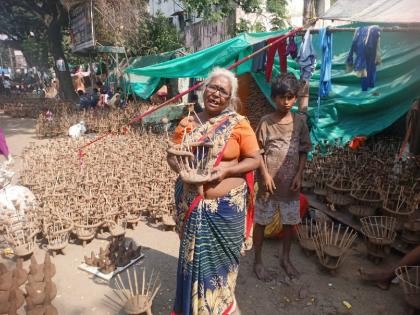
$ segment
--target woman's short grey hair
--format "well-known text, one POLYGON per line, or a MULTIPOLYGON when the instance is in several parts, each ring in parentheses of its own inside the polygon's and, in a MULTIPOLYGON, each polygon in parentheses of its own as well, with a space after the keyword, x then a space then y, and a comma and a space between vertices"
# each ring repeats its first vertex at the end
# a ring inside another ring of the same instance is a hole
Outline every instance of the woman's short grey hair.
POLYGON ((231 96, 229 100, 229 108, 236 111, 240 103, 240 101, 237 95, 238 87, 238 81, 234 73, 226 69, 218 67, 215 67, 210 73, 208 77, 205 82, 205 87, 215 78, 221 76, 225 77, 226 78, 230 81, 231 85, 231 96))

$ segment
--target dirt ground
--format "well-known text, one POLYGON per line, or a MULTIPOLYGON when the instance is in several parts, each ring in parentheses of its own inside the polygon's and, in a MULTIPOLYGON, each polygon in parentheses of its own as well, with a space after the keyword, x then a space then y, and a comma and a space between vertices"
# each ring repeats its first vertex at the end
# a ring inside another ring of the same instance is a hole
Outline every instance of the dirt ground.
MULTIPOLYGON (((320 269, 316 256, 306 257, 296 243, 292 249, 292 259, 302 274, 301 278, 293 282, 285 281, 283 272, 278 268, 278 255, 279 241, 269 240, 264 244, 264 253, 266 264, 276 276, 276 281, 269 283, 263 283, 257 280, 252 271, 253 251, 249 252, 242 260, 237 285, 237 299, 243 315, 288 314, 315 314, 323 315, 344 314, 367 315, 394 315, 408 313, 403 298, 402 289, 394 284, 387 293, 360 281, 357 270, 361 265, 367 268, 379 268, 367 261, 363 241, 360 236, 335 277, 320 269), (352 307, 347 310, 342 301, 348 301, 352 307)), ((92 250, 96 252, 100 246, 105 246, 107 241, 96 239, 84 248, 78 244, 70 244, 65 250, 65 255, 59 255, 52 259, 56 265, 57 273, 53 279, 57 286, 58 294, 53 303, 61 314, 69 315, 84 314, 124 314, 121 310, 112 303, 109 297, 114 297, 108 284, 78 269, 84 255, 89 255, 92 250)), ((153 268, 161 273, 162 287, 154 302, 153 309, 154 314, 169 314, 175 293, 175 281, 179 241, 175 232, 164 232, 159 227, 142 222, 136 230, 128 230, 127 236, 143 247, 145 258, 140 264, 150 272, 153 268)), ((19 170, 19 158, 24 147, 31 141, 39 141, 35 135, 35 120, 27 119, 12 119, 0 115, 0 127, 4 129, 10 150, 17 161, 15 169, 19 170)), ((44 250, 41 245, 35 254, 38 261, 42 261, 44 250)), ((0 261, 11 267, 14 263, 13 260, 0 257, 0 261)), ((384 265, 391 265, 400 257, 392 255, 384 265)), ((22 307, 19 314, 25 314, 22 307)))

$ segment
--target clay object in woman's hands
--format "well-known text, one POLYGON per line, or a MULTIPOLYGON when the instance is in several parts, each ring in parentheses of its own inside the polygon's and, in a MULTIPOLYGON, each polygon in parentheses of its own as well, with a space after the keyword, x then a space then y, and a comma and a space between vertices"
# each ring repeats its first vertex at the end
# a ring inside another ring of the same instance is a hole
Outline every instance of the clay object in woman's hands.
POLYGON ((167 154, 170 155, 180 157, 184 157, 188 158, 193 159, 194 157, 193 153, 185 149, 185 151, 182 146, 178 144, 169 143, 169 146, 167 150, 167 154))
POLYGON ((212 144, 207 142, 193 142, 183 145, 174 145, 168 149, 167 153, 174 156, 178 165, 181 178, 185 183, 196 185, 201 185, 209 181, 210 177, 209 164, 212 161, 208 158, 211 153, 212 144))

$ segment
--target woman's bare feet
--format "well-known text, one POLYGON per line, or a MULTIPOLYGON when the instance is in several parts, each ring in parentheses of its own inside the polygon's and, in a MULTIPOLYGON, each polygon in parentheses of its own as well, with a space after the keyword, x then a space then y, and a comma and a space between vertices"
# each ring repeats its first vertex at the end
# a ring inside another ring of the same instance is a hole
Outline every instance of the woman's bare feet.
POLYGON ((258 279, 265 282, 270 282, 272 279, 271 275, 269 274, 263 265, 264 264, 254 264, 254 271, 258 279))
POLYGON ((390 274, 386 272, 380 272, 370 273, 365 271, 360 267, 358 271, 362 279, 366 281, 375 282, 376 286, 381 289, 383 290, 387 290, 389 289, 392 278, 390 280, 390 274))

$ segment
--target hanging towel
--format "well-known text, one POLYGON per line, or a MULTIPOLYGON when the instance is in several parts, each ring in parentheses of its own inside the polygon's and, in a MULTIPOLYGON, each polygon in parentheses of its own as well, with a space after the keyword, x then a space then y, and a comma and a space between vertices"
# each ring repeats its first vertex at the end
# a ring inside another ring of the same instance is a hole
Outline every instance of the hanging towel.
POLYGON ((324 97, 328 95, 332 87, 331 79, 332 57, 332 44, 333 40, 332 33, 326 30, 328 28, 322 28, 319 32, 320 46, 322 53, 322 61, 320 73, 320 89, 319 91, 320 97, 324 97))
POLYGON ((290 36, 288 42, 287 48, 286 51, 286 55, 288 56, 290 55, 292 59, 296 59, 298 53, 298 49, 296 43, 294 39, 294 36, 290 36))
POLYGON ((356 29, 347 60, 347 71, 355 71, 356 75, 362 78, 361 83, 362 90, 365 91, 369 88, 374 87, 376 79, 376 65, 381 62, 379 41, 380 35, 380 30, 378 26, 364 26, 356 29), (357 54, 355 59, 353 62, 353 54, 357 54))
MULTIPOLYGON (((266 82, 270 82, 272 74, 272 67, 273 69, 275 55, 277 51, 280 59, 280 69, 282 73, 288 72, 287 71, 287 66, 286 45, 286 40, 283 40, 278 43, 270 47, 267 52, 266 75, 266 82)), ((268 39, 267 42, 269 44, 279 39, 277 38, 271 38, 273 39, 268 39)))
POLYGON ((301 72, 301 80, 309 81, 315 69, 316 63, 316 54, 312 44, 312 36, 309 29, 306 32, 299 50, 297 58, 297 62, 299 63, 301 72))
MULTIPOLYGON (((266 51, 264 51, 253 57, 252 64, 252 72, 256 72, 263 71, 265 66, 266 60, 266 51)), ((267 45, 265 41, 261 41, 263 42, 258 43, 253 46, 253 52, 255 52, 264 47, 267 45)))

